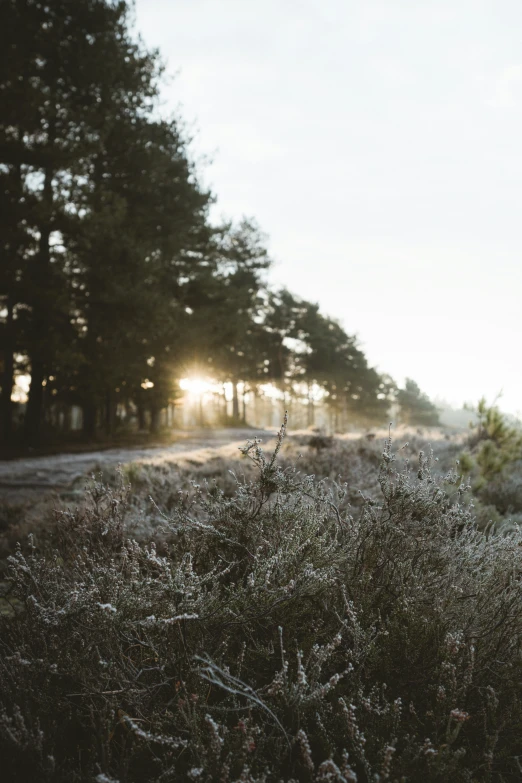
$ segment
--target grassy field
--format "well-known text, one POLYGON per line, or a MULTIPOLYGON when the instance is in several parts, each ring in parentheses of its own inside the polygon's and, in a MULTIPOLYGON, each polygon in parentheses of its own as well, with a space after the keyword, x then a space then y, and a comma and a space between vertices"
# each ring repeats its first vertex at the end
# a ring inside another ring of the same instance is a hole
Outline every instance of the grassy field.
POLYGON ((0 748, 9 780, 122 782, 195 780, 210 783, 233 781, 496 781, 519 780, 522 724, 522 630, 521 535, 512 520, 517 515, 516 468, 511 466, 503 478, 513 495, 503 516, 492 501, 494 482, 479 482, 482 454, 464 433, 401 431, 391 440, 386 432, 332 438, 309 431, 267 440, 264 453, 257 441, 189 451, 168 459, 153 457, 103 467, 95 480, 84 477, 60 496, 41 497, 28 508, 4 510, 3 548, 11 551, 1 632, 0 703, 0 748), (470 477, 459 470, 464 460, 470 477))

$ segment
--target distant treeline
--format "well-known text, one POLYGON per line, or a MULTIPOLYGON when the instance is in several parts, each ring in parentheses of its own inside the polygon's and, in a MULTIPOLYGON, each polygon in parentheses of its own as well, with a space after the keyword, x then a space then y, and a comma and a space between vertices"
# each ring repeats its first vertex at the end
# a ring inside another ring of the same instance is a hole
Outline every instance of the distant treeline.
POLYGON ((26 0, 4 0, 0 5, 0 255, 1 427, 4 441, 16 436, 11 395, 16 377, 30 374, 30 388, 22 424, 26 443, 38 442, 53 407, 81 406, 85 436, 92 437, 100 427, 112 433, 118 404, 129 404, 156 429, 160 411, 176 396, 179 379, 193 371, 233 385, 232 419, 240 420, 238 382, 252 391, 270 381, 289 399, 297 386, 309 389, 309 424, 313 424, 314 389, 321 389, 338 422, 349 420, 384 421, 391 402, 398 399, 405 417, 425 424, 436 423, 436 410, 413 382, 403 390, 370 367, 355 339, 311 303, 269 287, 266 274, 270 264, 264 238, 253 220, 214 226, 208 218, 213 195, 201 185, 181 120, 161 118, 157 109, 163 67, 157 51, 147 50, 131 30, 130 3, 105 0, 54 0, 49 4, 26 0))

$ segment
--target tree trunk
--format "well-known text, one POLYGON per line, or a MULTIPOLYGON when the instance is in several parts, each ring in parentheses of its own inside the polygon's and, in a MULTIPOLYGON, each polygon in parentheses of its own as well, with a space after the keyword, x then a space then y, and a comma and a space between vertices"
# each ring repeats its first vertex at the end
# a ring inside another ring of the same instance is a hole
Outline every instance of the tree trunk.
POLYGON ((235 423, 239 423, 239 404, 238 387, 238 383, 234 380, 233 385, 232 416, 235 423))
POLYGON ((12 434, 12 416, 13 408, 11 398, 14 382, 14 308, 12 298, 8 296, 7 307, 7 316, 5 328, 4 359, 4 367, 2 377, 2 391, 0 403, 0 430, 3 442, 8 443, 12 434))
POLYGON ((146 429, 146 423, 145 408, 142 402, 137 402, 137 408, 138 428, 140 432, 146 429))
POLYGON ((116 404, 111 390, 106 390, 105 413, 105 430, 107 435, 111 437, 114 433, 116 414, 116 404))
POLYGON ((157 434, 159 430, 160 418, 160 409, 156 406, 151 406, 150 413, 151 414, 150 431, 153 434, 157 434))
POLYGON ((63 405, 63 429, 64 433, 68 433, 71 431, 72 417, 72 407, 68 404, 63 405))
POLYGON ((90 439, 94 438, 96 434, 96 424, 97 412, 95 404, 93 402, 89 402, 83 405, 83 432, 86 437, 90 439))
MULTIPOLYGON (((15 286, 16 274, 15 270, 17 265, 16 261, 18 248, 10 247, 10 259, 6 253, 5 258, 0 256, 0 262, 6 270, 7 290, 7 298, 6 305, 7 313, 5 326, 4 349, 3 355, 4 359, 4 366, 2 376, 2 388, 0 402, 0 437, 4 443, 8 443, 12 437, 13 419, 13 407, 11 397, 14 384, 14 358, 16 346, 16 338, 14 318, 14 312, 16 301, 15 286)), ((23 190, 22 185, 22 172, 21 163, 12 165, 14 191, 19 202, 22 197, 23 190)), ((18 141, 20 141, 20 131, 18 128, 17 135, 18 141)), ((19 229, 19 221, 15 227, 19 229)))
POLYGON ((49 314, 46 309, 50 306, 50 297, 46 295, 49 290, 51 217, 53 201, 53 191, 52 186, 53 170, 48 166, 45 171, 42 200, 45 212, 40 229, 39 250, 34 269, 34 284, 36 292, 33 296, 33 304, 32 345, 29 350, 31 365, 31 381, 24 425, 26 442, 35 443, 39 440, 43 406, 43 382, 45 378, 45 355, 48 350, 45 339, 49 314))
POLYGON ((33 360, 31 368, 31 379, 24 423, 25 438, 27 443, 33 445, 37 444, 39 440, 43 406, 45 373, 43 361, 33 360))
POLYGON ((315 423, 315 413, 314 402, 313 397, 312 386, 309 382, 308 387, 308 426, 313 426, 315 423))
POLYGON ((223 386, 223 413, 224 421, 226 424, 228 417, 228 401, 226 395, 226 388, 224 383, 223 386))

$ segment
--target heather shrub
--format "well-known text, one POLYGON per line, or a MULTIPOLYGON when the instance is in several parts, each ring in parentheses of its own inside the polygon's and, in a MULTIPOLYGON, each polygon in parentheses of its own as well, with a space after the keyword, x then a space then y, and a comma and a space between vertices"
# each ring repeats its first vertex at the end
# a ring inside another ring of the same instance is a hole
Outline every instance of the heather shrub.
MULTIPOLYGON (((120 484, 122 472, 124 482, 130 484, 131 490, 126 517, 126 526, 131 535, 139 540, 158 535, 158 507, 167 512, 177 505, 181 491, 186 501, 194 495, 194 485, 217 481, 221 490, 229 497, 235 496, 238 480, 249 482, 255 477, 255 465, 241 454, 237 447, 232 444, 218 449, 206 448, 170 459, 152 457, 149 461, 132 462, 122 466, 121 470, 111 467, 95 470, 98 480, 114 488, 120 484)), ((301 473, 347 485, 341 507, 359 508, 367 497, 378 499, 380 491, 378 470, 382 453, 382 442, 386 435, 382 432, 380 442, 363 437, 334 437, 300 432, 286 436, 283 447, 278 454, 278 463, 284 468, 298 468, 301 473)), ((437 474, 445 472, 455 464, 455 459, 462 447, 461 439, 446 440, 438 430, 430 432, 437 474)), ((400 449, 401 457, 414 458, 425 443, 411 428, 401 428, 400 435, 404 442, 400 449)), ((269 440, 268 448, 275 447, 275 441, 269 440)), ((85 479, 80 479, 78 485, 85 486, 85 479)))
POLYGON ((439 477, 433 471, 433 455, 421 453, 416 461, 397 458, 388 437, 376 471, 380 494, 349 507, 346 484, 314 479, 279 461, 284 425, 273 454, 268 458, 255 440, 242 450, 256 472, 253 479, 238 475, 234 494, 225 493, 214 480, 180 491, 169 509, 157 509, 163 525, 156 541, 142 544, 127 538, 125 518, 133 506, 129 486, 93 485, 89 501, 81 510, 63 512, 59 526, 17 550, 10 560, 10 580, 23 610, 1 623, 0 704, 0 750, 7 780, 128 782, 193 780, 208 783, 232 781, 499 781, 520 779, 522 596, 520 576, 521 534, 485 536, 477 530, 467 485, 453 468, 439 477))

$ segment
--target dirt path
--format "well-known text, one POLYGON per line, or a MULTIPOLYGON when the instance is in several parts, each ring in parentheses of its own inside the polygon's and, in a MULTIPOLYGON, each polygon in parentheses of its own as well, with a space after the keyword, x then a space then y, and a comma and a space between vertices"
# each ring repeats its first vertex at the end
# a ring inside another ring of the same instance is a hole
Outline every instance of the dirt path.
POLYGON ((189 433, 175 433, 177 440, 168 446, 128 448, 119 448, 97 451, 24 458, 0 462, 0 497, 22 492, 26 490, 34 491, 57 490, 66 489, 78 478, 107 467, 134 461, 160 460, 174 460, 176 455, 206 448, 218 448, 235 442, 239 445, 257 435, 265 441, 270 439, 274 433, 260 430, 244 429, 222 429, 189 433))

